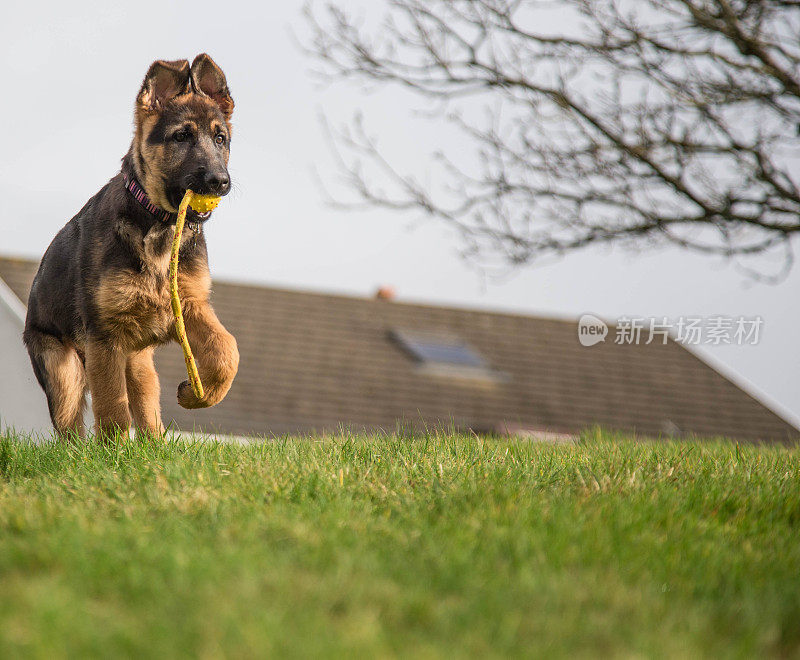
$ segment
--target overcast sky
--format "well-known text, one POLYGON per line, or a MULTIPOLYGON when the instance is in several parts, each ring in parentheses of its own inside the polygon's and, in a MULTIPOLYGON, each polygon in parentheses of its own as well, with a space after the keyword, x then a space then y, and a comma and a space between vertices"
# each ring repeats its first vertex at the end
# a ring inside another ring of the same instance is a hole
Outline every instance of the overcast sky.
POLYGON ((800 388, 797 383, 800 360, 800 266, 779 286, 752 284, 724 262, 671 250, 634 255, 620 250, 590 250, 574 254, 554 264, 529 268, 502 282, 489 281, 459 257, 457 236, 447 228, 418 217, 377 212, 347 213, 328 208, 313 175, 315 167, 328 180, 335 174, 318 119, 321 112, 344 120, 352 110, 364 108, 371 130, 400 165, 415 167, 433 129, 413 119, 403 98, 392 92, 363 97, 353 86, 321 89, 309 75, 310 63, 298 49, 290 31, 302 34, 301 1, 248 3, 198 1, 174 5, 140 0, 134 3, 7 3, 0 30, 3 82, 3 157, 0 163, 0 253, 39 258, 58 229, 119 169, 119 161, 131 142, 133 100, 149 63, 155 59, 190 58, 207 51, 225 71, 236 103, 231 169, 235 187, 207 227, 212 272, 217 278, 369 296, 379 284, 394 284, 400 299, 576 318, 586 311, 611 321, 619 317, 763 316, 763 333, 759 345, 695 348, 724 373, 748 384, 795 422, 800 421, 800 388))

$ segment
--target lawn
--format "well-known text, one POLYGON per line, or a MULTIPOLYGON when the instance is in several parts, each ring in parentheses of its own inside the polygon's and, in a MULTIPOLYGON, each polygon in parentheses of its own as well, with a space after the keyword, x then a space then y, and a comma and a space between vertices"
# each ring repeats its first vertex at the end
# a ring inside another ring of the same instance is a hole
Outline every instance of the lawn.
POLYGON ((212 443, 33 445, 10 437, 0 440, 0 657, 248 657, 274 655, 465 657, 469 655, 707 657, 800 656, 800 450, 716 443, 640 443, 592 430, 573 446, 443 434, 417 439, 342 434, 318 439, 284 438, 246 446, 212 443))

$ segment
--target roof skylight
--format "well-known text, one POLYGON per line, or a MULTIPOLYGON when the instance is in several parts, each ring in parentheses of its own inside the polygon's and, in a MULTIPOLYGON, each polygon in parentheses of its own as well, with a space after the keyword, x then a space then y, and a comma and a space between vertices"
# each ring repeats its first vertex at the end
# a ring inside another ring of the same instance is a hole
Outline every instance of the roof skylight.
POLYGON ((452 365, 461 367, 486 368, 486 363, 476 350, 460 338, 452 336, 434 335, 396 330, 392 332, 392 336, 401 346, 408 353, 419 363, 428 364, 452 365))
POLYGON ((492 383, 505 380, 505 375, 490 368, 489 364, 477 350, 460 337, 450 334, 395 329, 390 332, 390 336, 417 364, 420 371, 431 375, 447 377, 461 378, 492 383))

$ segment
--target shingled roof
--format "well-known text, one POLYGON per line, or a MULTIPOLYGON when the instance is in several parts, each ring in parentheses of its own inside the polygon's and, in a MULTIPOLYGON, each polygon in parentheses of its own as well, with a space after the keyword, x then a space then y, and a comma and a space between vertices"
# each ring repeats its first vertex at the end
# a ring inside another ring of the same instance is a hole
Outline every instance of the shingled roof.
MULTIPOLYGON (((573 433, 592 424, 656 437, 671 432, 757 441, 788 441, 800 437, 798 430, 677 343, 621 345, 608 341, 586 349, 577 340, 577 324, 570 321, 276 289, 215 281, 212 301, 223 323, 237 337, 241 355, 240 372, 226 400, 212 409, 186 412, 175 403, 175 388, 186 376, 181 352, 175 344, 158 349, 157 364, 161 379, 164 418, 184 429, 200 429, 235 434, 277 434, 338 429, 342 425, 358 428, 394 430, 399 422, 417 429, 448 424, 477 431, 529 430, 573 433), (484 368, 449 371, 423 368, 397 340, 403 334, 457 337, 486 361, 484 368)), ((30 260, 0 258, 0 277, 25 302, 38 264, 30 260)))

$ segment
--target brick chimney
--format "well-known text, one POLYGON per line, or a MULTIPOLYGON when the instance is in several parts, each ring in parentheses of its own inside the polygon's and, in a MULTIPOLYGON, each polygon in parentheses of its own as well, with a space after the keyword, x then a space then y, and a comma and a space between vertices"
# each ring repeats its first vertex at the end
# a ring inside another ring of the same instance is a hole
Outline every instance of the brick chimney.
POLYGON ((385 300, 390 301, 395 299, 396 293, 395 288, 390 285, 381 285, 376 291, 374 296, 376 300, 385 300))

